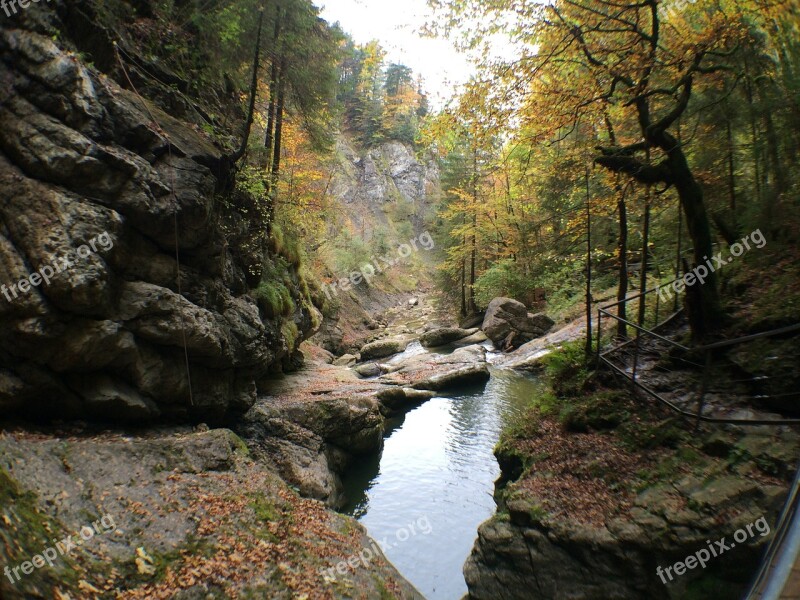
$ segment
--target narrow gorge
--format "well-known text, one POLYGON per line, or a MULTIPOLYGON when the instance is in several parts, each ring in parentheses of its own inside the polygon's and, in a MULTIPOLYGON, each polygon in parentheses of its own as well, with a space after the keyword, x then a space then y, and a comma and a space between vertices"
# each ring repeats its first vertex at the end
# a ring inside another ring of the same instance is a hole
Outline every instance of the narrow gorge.
POLYGON ((798 200, 797 7, 791 2, 764 7, 699 3, 683 8, 661 2, 411 2, 408 19, 377 0, 337 0, 319 8, 310 0, 14 0, 0 9, 0 564, 0 599, 192 599, 196 598, 537 600, 792 600, 800 592, 795 540, 800 436, 800 276, 798 200))

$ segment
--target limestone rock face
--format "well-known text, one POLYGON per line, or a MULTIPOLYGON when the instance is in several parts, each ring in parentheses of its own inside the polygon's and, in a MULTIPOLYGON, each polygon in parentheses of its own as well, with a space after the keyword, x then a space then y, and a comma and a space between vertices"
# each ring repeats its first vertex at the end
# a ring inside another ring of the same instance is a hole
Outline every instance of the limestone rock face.
MULTIPOLYGON (((349 222, 353 229, 360 232, 360 236, 366 241, 370 239, 376 224, 387 224, 387 219, 408 219, 416 235, 422 233, 426 217, 434 213, 433 191, 439 188, 440 172, 436 160, 431 156, 421 158, 416 156, 414 148, 399 141, 386 141, 368 150, 360 150, 345 136, 338 136, 335 155, 339 157, 338 170, 331 183, 331 194, 349 209, 341 217, 349 222), (387 208, 400 213, 387 216, 387 208)), ((403 243, 409 240, 403 239, 398 242, 403 243)))
POLYGON ((352 456, 379 452, 383 443, 384 422, 378 400, 371 395, 359 393, 339 397, 327 396, 317 400, 302 396, 284 399, 280 402, 271 402, 269 398, 261 400, 245 415, 241 425, 241 432, 260 456, 274 462, 283 479, 297 486, 302 495, 326 501, 331 506, 342 505, 340 473, 349 462, 352 456))
POLYGON ((549 600, 553 598, 678 600, 695 596, 721 598, 742 598, 755 572, 787 496, 794 473, 800 440, 795 432, 788 430, 765 437, 762 432, 718 432, 702 438, 704 451, 727 457, 736 452, 745 462, 730 470, 724 461, 689 474, 679 472, 640 491, 616 513, 594 522, 571 515, 551 514, 529 484, 517 485, 516 480, 525 471, 537 471, 537 464, 524 468, 518 454, 500 449, 496 453, 509 488, 496 490, 501 511, 479 527, 477 540, 463 569, 471 600, 507 599, 514 600, 549 600), (665 569, 707 547, 708 540, 731 540, 749 527, 750 534, 733 549, 710 558, 705 567, 689 568, 679 576, 663 575, 665 569), (775 475, 769 483, 762 481, 759 464, 775 475), (656 569, 662 568, 663 582, 656 569))
POLYGON ((242 558, 231 568, 228 589, 207 578, 197 577, 162 594, 172 598, 228 598, 239 594, 254 598, 290 598, 279 573, 288 568, 305 571, 302 588, 308 598, 347 597, 347 592, 332 595, 326 572, 338 577, 340 586, 360 590, 366 598, 379 598, 389 584, 396 598, 406 600, 424 599, 391 565, 357 521, 301 498, 269 468, 250 458, 244 442, 229 430, 216 429, 199 432, 185 426, 138 434, 75 430, 62 437, 9 433, 0 437, 1 472, 0 514, 4 516, 0 534, 0 563, 15 566, 49 548, 53 541, 88 526, 96 535, 69 550, 70 564, 58 559, 19 578, 0 578, 0 596, 5 600, 26 600, 45 597, 89 598, 122 595, 155 598, 153 577, 130 577, 138 549, 178 574, 195 568, 210 572, 231 554, 231 531, 236 533, 236 550, 242 558), (373 557, 344 578, 334 570, 338 563, 369 549, 373 557), (278 532, 291 551, 264 553, 264 546, 278 532), (102 589, 115 590, 92 594, 89 589, 102 589), (314 535, 309 535, 309 523, 315 523, 314 535))
POLYGON ((542 313, 538 314, 529 313, 525 305, 518 301, 508 298, 499 297, 492 300, 487 309, 481 328, 497 347, 504 350, 516 348, 547 333, 555 325, 554 321, 542 313))
MULTIPOLYGON (((231 411, 244 411, 255 402, 257 380, 296 349, 312 327, 312 308, 300 301, 299 288, 290 290, 298 309, 291 318, 302 335, 288 343, 281 332, 282 321, 264 317, 249 292, 253 285, 235 235, 225 232, 218 208, 221 194, 227 194, 229 168, 221 151, 193 128, 140 99, 62 49, 34 23, 44 8, 33 7, 23 15, 31 27, 0 25, 0 217, 0 367, 0 417, 19 412, 39 418, 79 417, 118 421, 139 421, 163 416, 197 420, 221 418, 231 411)), ((58 19, 50 11, 45 18, 58 19)))

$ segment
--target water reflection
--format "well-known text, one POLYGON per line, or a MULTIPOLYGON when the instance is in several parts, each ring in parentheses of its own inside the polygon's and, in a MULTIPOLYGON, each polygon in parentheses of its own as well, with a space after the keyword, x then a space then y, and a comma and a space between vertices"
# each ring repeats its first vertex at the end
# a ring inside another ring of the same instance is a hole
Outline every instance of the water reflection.
POLYGON ((539 384, 534 380, 509 371, 495 370, 487 386, 464 390, 449 398, 435 398, 408 413, 388 436, 382 456, 367 460, 355 467, 345 478, 346 490, 351 501, 344 511, 357 517, 376 539, 394 539, 396 531, 427 515, 433 530, 427 535, 417 534, 389 549, 386 554, 397 567, 428 599, 460 599, 467 590, 461 570, 474 542, 478 525, 493 514, 495 507, 493 499, 494 482, 500 472, 492 452, 504 423, 539 393, 539 384))

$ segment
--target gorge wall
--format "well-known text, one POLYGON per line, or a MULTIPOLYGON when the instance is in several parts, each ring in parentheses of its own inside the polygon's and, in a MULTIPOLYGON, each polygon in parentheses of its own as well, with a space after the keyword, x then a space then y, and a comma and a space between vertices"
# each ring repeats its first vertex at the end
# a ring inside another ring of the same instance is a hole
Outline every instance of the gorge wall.
MULTIPOLYGON (((338 232, 346 231, 370 249, 362 260, 380 261, 379 256, 396 259, 399 246, 426 232, 433 219, 440 192, 440 169, 435 159, 426 153, 421 154, 411 145, 394 140, 385 141, 372 148, 362 148, 345 132, 337 137, 335 152, 336 161, 329 191, 337 207, 337 217, 330 225, 330 238, 334 239, 338 232)), ((330 299, 337 310, 330 311, 314 341, 334 354, 354 353, 367 341, 371 341, 384 324, 380 317, 386 310, 406 304, 409 298, 432 289, 432 276, 435 252, 427 251, 415 253, 409 260, 398 260, 396 265, 390 268, 378 261, 384 271, 369 285, 361 284, 330 299)), ((335 280, 348 274, 333 266, 330 278, 335 280)))
POLYGON ((15 414, 45 418, 78 416, 131 421, 151 419, 160 416, 194 420, 216 419, 248 409, 256 399, 258 379, 291 359, 299 344, 319 322, 319 315, 304 292, 296 268, 247 236, 257 224, 245 208, 255 200, 233 188, 231 168, 222 150, 192 124, 177 119, 113 80, 127 80, 125 69, 106 74, 82 61, 65 30, 93 32, 80 40, 105 49, 104 62, 113 66, 116 49, 108 32, 86 15, 87 3, 33 6, 0 25, 0 283, 5 285, 0 301, 0 417, 15 414), (270 317, 251 294, 269 261, 279 262, 295 308, 291 316, 270 317))

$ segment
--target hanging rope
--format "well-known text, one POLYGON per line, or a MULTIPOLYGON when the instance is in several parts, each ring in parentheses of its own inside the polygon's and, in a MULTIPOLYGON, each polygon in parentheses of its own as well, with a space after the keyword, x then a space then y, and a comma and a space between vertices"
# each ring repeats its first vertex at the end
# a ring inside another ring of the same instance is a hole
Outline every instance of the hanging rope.
MULTIPOLYGON (((116 40, 113 44, 116 58, 127 81, 133 91, 150 117, 156 133, 167 143, 168 155, 170 167, 170 191, 173 201, 173 207, 176 269, 176 285, 179 296, 183 297, 180 274, 181 268, 179 244, 178 209, 178 201, 175 191, 175 176, 171 141, 159 124, 147 103, 139 93, 132 81, 118 51, 118 46, 116 40)), ((186 322, 185 317, 181 311, 181 330, 187 378, 190 406, 194 407, 193 391, 186 333, 186 322)))

